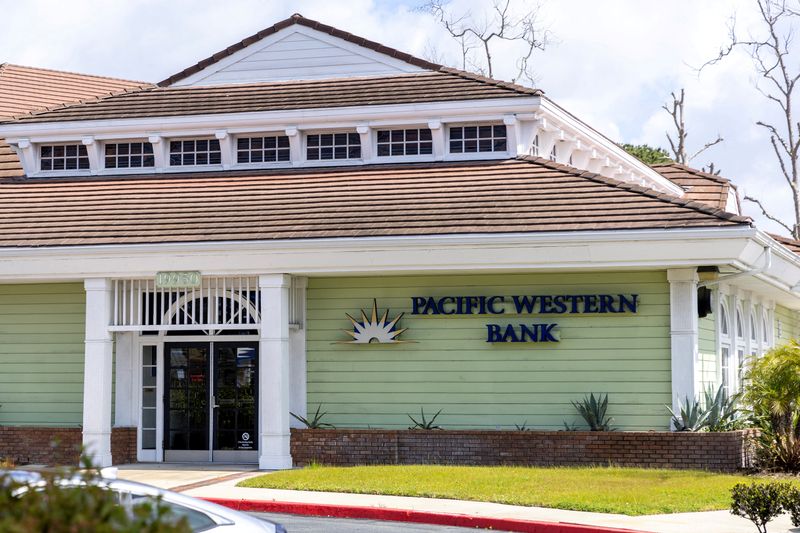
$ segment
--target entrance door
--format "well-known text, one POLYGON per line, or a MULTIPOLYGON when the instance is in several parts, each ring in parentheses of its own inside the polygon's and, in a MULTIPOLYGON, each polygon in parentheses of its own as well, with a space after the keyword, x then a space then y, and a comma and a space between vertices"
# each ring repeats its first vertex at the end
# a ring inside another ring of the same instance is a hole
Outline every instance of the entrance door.
POLYGON ((214 342, 210 343, 165 343, 165 381, 164 460, 168 462, 196 462, 213 461, 233 463, 257 463, 257 370, 258 358, 257 343, 233 342, 214 342))

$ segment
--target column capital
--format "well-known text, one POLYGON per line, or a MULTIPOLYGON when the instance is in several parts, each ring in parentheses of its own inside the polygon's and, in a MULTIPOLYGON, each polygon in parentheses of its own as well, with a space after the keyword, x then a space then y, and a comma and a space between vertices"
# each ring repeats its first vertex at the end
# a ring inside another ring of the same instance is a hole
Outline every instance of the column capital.
POLYGON ((110 291, 112 284, 110 279, 106 278, 86 278, 84 281, 84 287, 86 291, 110 291))
POLYGON ((267 274, 259 276, 259 288, 278 288, 289 287, 291 284, 291 276, 287 274, 267 274))
POLYGON ((669 282, 697 282, 699 279, 697 272, 697 269, 693 267, 694 268, 683 268, 667 269, 667 277, 669 282))

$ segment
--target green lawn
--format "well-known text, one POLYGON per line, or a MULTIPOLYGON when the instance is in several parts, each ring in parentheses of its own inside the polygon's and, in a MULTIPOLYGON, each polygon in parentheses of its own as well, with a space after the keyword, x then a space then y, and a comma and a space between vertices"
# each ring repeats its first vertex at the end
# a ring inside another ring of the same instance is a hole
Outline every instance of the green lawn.
POLYGON ((608 467, 578 468, 474 467, 419 465, 415 466, 308 467, 304 469, 276 472, 244 480, 238 485, 244 487, 308 490, 446 498, 634 515, 701 511, 727 509, 730 501, 729 490, 736 483, 755 479, 744 475, 719 474, 700 471, 681 471, 608 467))

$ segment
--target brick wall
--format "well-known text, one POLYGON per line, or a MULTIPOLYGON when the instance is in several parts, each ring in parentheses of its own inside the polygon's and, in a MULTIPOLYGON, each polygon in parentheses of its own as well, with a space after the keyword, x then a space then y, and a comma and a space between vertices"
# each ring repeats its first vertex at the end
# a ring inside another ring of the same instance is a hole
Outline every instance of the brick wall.
POLYGON ((734 471, 752 466, 753 457, 752 438, 755 434, 753 430, 718 433, 667 432, 597 432, 495 431, 353 430, 337 429, 325 430, 291 429, 291 452, 295 465, 302 466, 312 462, 333 465, 392 464, 521 465, 550 466, 604 465, 635 466, 657 468, 706 469, 720 471, 734 471))
MULTIPOLYGON (((81 428, 68 428, 25 426, 0 426, 0 459, 10 459, 16 464, 78 465, 82 438, 81 428)), ((128 427, 114 427, 112 431, 112 457, 115 465, 136 462, 136 428, 128 427)))
POLYGON ((137 427, 112 427, 111 443, 112 459, 115 465, 137 463, 137 427))

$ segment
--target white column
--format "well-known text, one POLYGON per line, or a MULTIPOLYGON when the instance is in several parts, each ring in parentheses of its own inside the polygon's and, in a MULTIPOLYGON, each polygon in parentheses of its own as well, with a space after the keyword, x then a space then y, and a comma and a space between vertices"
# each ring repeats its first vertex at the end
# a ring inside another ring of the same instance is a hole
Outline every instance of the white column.
POLYGON ((111 448, 112 367, 113 349, 112 336, 108 329, 110 324, 112 301, 111 281, 107 279, 95 279, 85 279, 84 283, 86 294, 85 319, 85 352, 83 406, 83 442, 85 453, 91 457, 96 466, 104 467, 112 465, 111 448))
POLYGON ((290 276, 284 274, 264 275, 259 277, 259 286, 261 297, 261 315, 259 369, 259 465, 260 469, 287 469, 292 467, 292 459, 290 454, 289 411, 289 384, 290 380, 289 351, 289 298, 290 276))
POLYGON ((697 288, 698 278, 696 268, 668 269, 668 279, 670 286, 671 374, 673 410, 677 411, 681 403, 687 398, 694 399, 698 390, 697 379, 698 344, 697 288))

